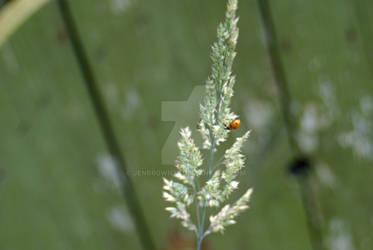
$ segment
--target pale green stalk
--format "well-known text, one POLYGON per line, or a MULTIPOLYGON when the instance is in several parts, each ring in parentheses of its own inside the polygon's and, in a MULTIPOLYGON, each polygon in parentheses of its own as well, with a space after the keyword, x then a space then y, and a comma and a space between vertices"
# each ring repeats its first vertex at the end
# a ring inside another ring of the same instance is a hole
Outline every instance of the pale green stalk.
MULTIPOLYGON (((202 209, 202 217, 199 226, 199 232, 197 236, 197 250, 200 250, 203 239, 205 235, 204 234, 204 228, 206 212, 206 206, 207 201, 205 199, 202 209)), ((210 158, 209 162, 207 179, 210 179, 211 175, 211 169, 213 164, 214 156, 216 148, 215 141, 215 136, 213 136, 212 139, 210 153, 210 158)))

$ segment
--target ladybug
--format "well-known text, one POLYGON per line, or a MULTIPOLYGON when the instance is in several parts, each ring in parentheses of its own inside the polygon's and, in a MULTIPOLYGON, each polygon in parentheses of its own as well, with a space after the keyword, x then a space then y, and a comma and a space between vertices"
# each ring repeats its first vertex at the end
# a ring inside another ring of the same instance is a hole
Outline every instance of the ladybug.
POLYGON ((237 119, 233 121, 228 125, 229 126, 225 125, 225 129, 230 130, 237 130, 240 126, 241 122, 240 119, 237 119))

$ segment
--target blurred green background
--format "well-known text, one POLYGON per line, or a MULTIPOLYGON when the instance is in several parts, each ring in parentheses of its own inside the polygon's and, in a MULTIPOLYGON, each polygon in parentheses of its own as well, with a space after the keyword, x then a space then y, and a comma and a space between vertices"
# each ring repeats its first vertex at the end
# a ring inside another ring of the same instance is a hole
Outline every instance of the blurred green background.
MULTIPOLYGON (((243 125, 234 135, 238 136, 249 128, 253 132, 244 150, 247 160, 247 167, 240 177, 242 190, 254 186, 251 208, 238 218, 238 224, 228 228, 224 235, 208 236, 206 250, 260 250, 315 250, 312 225, 317 225, 325 250, 373 250, 373 167, 373 74, 373 22, 371 1, 324 0, 271 0, 267 1, 277 37, 274 46, 282 67, 288 92, 283 103, 282 89, 272 69, 273 58, 266 46, 266 34, 257 0, 241 0, 239 4, 240 30, 237 59, 233 70, 238 79, 232 105, 234 111, 240 115, 243 125), (289 167, 294 160, 306 156, 314 170, 308 177, 294 177, 289 174, 289 167), (291 125, 283 120, 284 103, 288 104, 291 125), (288 138, 295 137, 295 147, 288 138)), ((51 0, 25 21, 3 45, 0 50, 0 250, 130 249, 136 250, 142 247, 129 207, 118 184, 118 178, 84 78, 57 0, 51 0)), ((125 159, 126 166, 152 238, 157 249, 189 249, 186 242, 193 242, 192 234, 184 231, 178 221, 169 218, 161 195, 163 171, 174 170, 162 153, 167 142, 176 146, 176 136, 170 136, 199 111, 196 102, 186 102, 196 87, 203 85, 210 68, 210 45, 215 41, 217 24, 224 18, 225 0, 69 0, 71 12, 115 135, 125 159), (182 111, 169 111, 166 104, 179 104, 182 111)), ((15 1, 0 1, 0 15, 15 1)))

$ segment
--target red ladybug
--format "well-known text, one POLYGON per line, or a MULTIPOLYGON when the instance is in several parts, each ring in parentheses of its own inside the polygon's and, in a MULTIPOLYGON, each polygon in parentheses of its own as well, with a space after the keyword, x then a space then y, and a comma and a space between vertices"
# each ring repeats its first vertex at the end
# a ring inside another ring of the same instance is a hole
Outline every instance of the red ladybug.
POLYGON ((237 119, 233 121, 227 126, 225 126, 225 129, 230 130, 237 130, 240 126, 241 122, 240 119, 237 119))

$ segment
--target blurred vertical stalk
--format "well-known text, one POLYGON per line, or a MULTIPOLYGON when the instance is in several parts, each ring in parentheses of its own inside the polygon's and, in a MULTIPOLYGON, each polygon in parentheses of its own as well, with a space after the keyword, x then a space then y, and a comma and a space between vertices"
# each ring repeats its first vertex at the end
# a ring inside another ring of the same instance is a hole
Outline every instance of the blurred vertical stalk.
POLYGON ((296 131, 295 122, 291 114, 290 96, 288 90, 287 81, 283 66, 281 57, 280 52, 277 45, 277 39, 273 22, 268 1, 266 0, 257 0, 259 8, 260 15, 264 30, 266 42, 267 47, 273 72, 279 95, 283 117, 284 121, 286 125, 286 129, 288 136, 289 142, 295 152, 300 154, 300 150, 297 144, 294 131, 296 131))
POLYGON ((321 250, 325 249, 323 245, 323 241, 321 223, 321 216, 318 201, 316 196, 315 183, 312 178, 313 178, 311 173, 309 173, 308 176, 300 176, 297 178, 301 196, 306 216, 307 223, 309 231, 310 239, 312 246, 312 250, 321 250))
POLYGON ((102 97, 99 90, 93 71, 80 38, 67 0, 58 0, 59 9, 71 41, 72 48, 84 79, 92 104, 104 138, 111 156, 115 159, 118 176, 120 177, 123 194, 132 217, 135 223, 136 227, 143 249, 148 250, 152 250, 156 249, 154 244, 151 238, 149 229, 146 223, 145 218, 136 195, 132 181, 128 173, 123 154, 120 149, 119 143, 116 138, 115 133, 102 97))
POLYGON ((356 17, 358 22, 360 33, 362 37, 363 47, 365 53, 364 53, 367 61, 370 67, 370 73, 373 74, 373 48, 372 44, 373 40, 372 30, 373 26, 372 23, 373 17, 372 19, 373 3, 370 1, 353 1, 352 4, 354 4, 353 8, 355 9, 356 17))
POLYGON ((296 139, 296 120, 291 111, 291 99, 288 88, 286 76, 283 66, 275 29, 270 7, 268 0, 257 0, 259 11, 265 34, 267 48, 275 80, 279 94, 280 102, 284 120, 289 142, 296 159, 294 164, 289 171, 296 176, 302 202, 304 208, 311 245, 313 250, 324 250, 321 226, 321 212, 317 204, 317 196, 314 181, 311 176, 312 168, 311 164, 308 159, 302 157, 302 153, 296 139))

